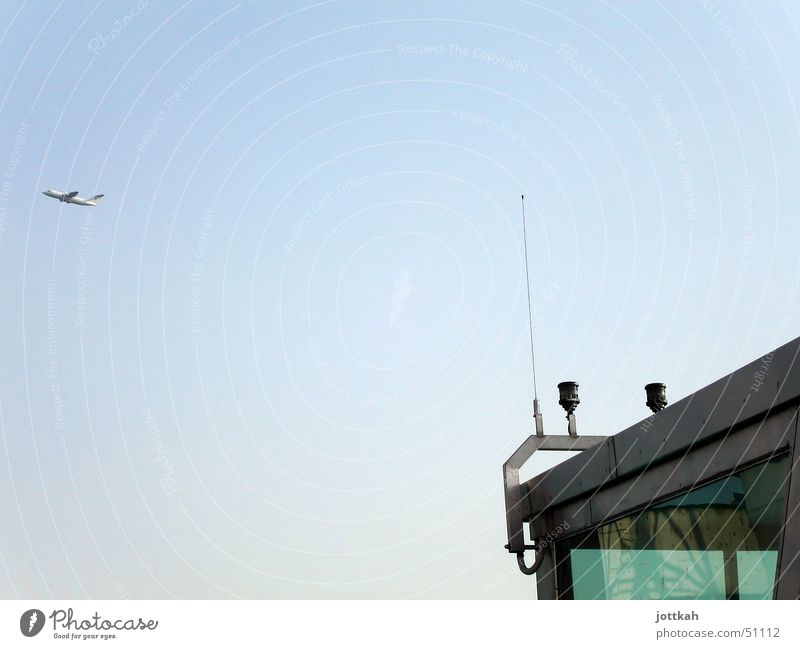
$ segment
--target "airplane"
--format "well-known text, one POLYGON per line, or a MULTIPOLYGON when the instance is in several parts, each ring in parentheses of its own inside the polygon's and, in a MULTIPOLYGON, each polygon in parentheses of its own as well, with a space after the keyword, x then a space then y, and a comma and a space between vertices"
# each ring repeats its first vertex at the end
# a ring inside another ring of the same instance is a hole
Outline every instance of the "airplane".
POLYGON ((99 194, 87 199, 79 197, 77 191, 66 193, 49 189, 43 192, 43 194, 49 197, 55 198, 62 202, 85 206, 96 206, 99 201, 103 198, 104 194, 99 194))

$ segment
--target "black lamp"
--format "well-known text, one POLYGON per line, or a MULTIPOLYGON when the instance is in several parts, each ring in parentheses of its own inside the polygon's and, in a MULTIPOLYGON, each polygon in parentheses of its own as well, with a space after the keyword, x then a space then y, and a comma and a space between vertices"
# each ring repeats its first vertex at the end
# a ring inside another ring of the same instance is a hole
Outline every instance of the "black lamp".
POLYGON ((664 409, 668 404, 665 393, 666 385, 662 383, 650 383, 645 386, 647 400, 646 404, 654 414, 664 409))
POLYGON ((579 384, 577 382, 567 381, 558 384, 559 398, 559 403, 567 413, 567 417, 573 414, 574 410, 580 402, 578 395, 578 388, 579 384))

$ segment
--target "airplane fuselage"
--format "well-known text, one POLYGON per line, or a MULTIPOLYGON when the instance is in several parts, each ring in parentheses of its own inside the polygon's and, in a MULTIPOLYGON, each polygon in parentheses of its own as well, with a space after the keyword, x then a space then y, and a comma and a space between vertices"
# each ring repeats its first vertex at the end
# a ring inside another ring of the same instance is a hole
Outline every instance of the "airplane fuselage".
POLYGON ((61 202, 85 206, 96 206, 98 201, 103 195, 97 195, 89 199, 78 196, 78 192, 72 192, 68 193, 49 189, 42 193, 47 196, 58 199, 61 202))

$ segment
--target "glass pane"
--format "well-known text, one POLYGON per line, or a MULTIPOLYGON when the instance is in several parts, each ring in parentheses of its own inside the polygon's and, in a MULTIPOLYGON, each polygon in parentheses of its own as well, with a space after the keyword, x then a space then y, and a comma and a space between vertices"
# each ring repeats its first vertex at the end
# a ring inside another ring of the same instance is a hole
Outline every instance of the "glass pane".
POLYGON ((573 586, 573 598, 578 599, 725 599, 724 557, 722 552, 647 550, 610 550, 576 549, 571 552, 572 572, 576 576, 573 586))
POLYGON ((557 544, 560 582, 567 586, 564 596, 581 599, 771 599, 775 578, 779 537, 785 509, 785 490, 790 458, 785 455, 741 471, 681 495, 557 544))
POLYGON ((739 599, 771 599, 777 564, 777 551, 769 550, 765 551, 737 551, 737 567, 739 578, 739 599))

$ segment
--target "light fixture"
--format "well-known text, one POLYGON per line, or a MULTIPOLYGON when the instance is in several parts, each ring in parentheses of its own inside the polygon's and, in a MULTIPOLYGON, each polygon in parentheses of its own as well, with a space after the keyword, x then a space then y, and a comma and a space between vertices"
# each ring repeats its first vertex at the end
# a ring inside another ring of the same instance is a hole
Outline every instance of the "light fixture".
POLYGON ((646 395, 647 399, 646 404, 654 414, 664 409, 668 404, 665 393, 666 385, 662 383, 650 383, 645 386, 646 395))
POLYGON ((559 403, 567 413, 567 417, 573 414, 574 410, 580 402, 578 395, 578 388, 579 384, 577 382, 567 381, 558 384, 559 398, 559 403))

